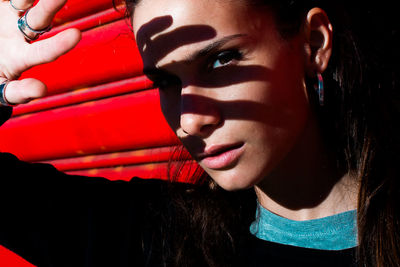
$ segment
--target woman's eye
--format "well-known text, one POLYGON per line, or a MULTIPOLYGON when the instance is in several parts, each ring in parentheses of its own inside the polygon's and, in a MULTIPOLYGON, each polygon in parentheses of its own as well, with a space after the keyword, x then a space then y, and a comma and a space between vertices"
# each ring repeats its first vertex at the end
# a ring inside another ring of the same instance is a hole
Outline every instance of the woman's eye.
POLYGON ((229 51, 224 51, 218 54, 212 62, 211 67, 211 69, 215 69, 228 65, 234 60, 238 60, 242 59, 242 54, 240 51, 236 50, 227 50, 229 51))

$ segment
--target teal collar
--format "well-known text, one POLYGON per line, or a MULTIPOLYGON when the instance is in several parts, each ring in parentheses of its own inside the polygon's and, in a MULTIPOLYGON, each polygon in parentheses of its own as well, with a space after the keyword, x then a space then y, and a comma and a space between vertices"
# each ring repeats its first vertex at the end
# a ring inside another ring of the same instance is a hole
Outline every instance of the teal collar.
POLYGON ((318 219, 303 221, 296 221, 287 219, 279 216, 267 210, 259 204, 256 215, 256 220, 250 225, 250 232, 257 237, 264 240, 277 243, 307 248, 326 250, 341 250, 356 247, 357 243, 356 209, 338 214, 318 219))

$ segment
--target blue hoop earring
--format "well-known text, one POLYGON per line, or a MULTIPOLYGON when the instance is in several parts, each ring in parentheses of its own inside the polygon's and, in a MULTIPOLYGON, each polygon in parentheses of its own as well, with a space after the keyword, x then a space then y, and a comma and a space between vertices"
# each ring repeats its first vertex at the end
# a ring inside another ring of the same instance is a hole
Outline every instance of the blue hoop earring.
POLYGON ((319 104, 320 106, 324 106, 324 99, 325 101, 324 94, 324 83, 322 75, 319 72, 317 75, 318 83, 316 87, 315 85, 315 89, 316 91, 318 96, 319 104))

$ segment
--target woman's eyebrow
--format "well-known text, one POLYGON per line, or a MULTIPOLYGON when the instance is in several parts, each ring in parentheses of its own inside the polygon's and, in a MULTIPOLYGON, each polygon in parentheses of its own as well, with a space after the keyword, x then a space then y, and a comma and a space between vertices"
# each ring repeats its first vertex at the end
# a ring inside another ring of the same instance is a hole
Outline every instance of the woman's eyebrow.
POLYGON ((236 34, 234 35, 226 36, 207 45, 199 50, 198 50, 194 52, 185 58, 187 59, 183 60, 188 63, 195 61, 200 58, 206 55, 222 46, 228 42, 232 40, 241 38, 247 36, 246 34, 236 34))
MULTIPOLYGON (((217 40, 194 52, 188 56, 182 61, 180 62, 191 63, 206 55, 222 46, 227 43, 233 40, 248 36, 245 34, 233 34, 235 35, 231 35, 223 37, 217 40)), ((142 70, 144 74, 149 76, 156 75, 165 75, 169 73, 159 68, 146 67, 142 70)))

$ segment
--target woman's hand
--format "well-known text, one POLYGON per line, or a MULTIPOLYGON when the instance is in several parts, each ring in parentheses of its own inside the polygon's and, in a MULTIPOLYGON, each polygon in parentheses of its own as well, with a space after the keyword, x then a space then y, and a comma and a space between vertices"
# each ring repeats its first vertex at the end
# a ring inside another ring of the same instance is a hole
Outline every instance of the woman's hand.
MULTIPOLYGON (((24 13, 16 9, 25 10, 33 6, 34 0, 12 0, 12 6, 8 0, 0 0, 0 88, 6 89, 4 92, 3 100, 11 104, 19 104, 28 102, 33 99, 46 95, 46 86, 40 81, 35 79, 29 78, 21 80, 17 80, 22 73, 32 67, 41 64, 53 61, 73 48, 79 42, 81 35, 79 31, 75 29, 68 29, 50 38, 32 43, 29 42, 18 27, 18 19, 24 15, 24 13)), ((39 30, 46 29, 51 23, 54 16, 62 7, 67 0, 40 0, 37 5, 30 9, 26 17, 27 24, 34 30, 39 30)), ((36 34, 27 28, 25 33, 34 38, 36 34)), ((0 98, 2 96, 0 91, 0 98)))

